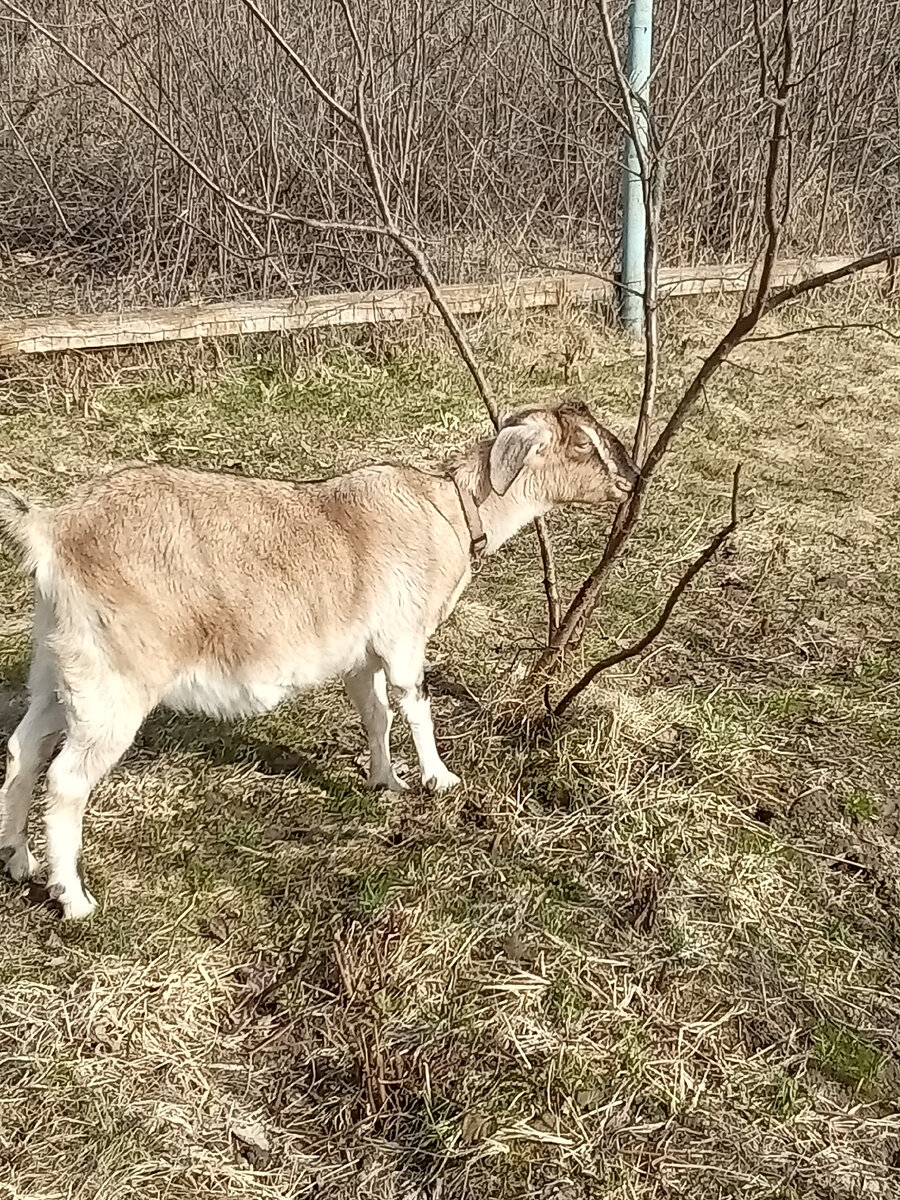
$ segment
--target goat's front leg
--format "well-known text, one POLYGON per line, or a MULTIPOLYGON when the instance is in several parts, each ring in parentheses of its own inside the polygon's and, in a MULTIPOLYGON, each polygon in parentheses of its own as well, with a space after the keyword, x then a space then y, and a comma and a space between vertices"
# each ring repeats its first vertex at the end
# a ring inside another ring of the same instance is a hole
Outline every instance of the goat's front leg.
POLYGON ((430 790, 438 791, 450 789, 460 783, 459 777, 449 770, 440 757, 436 746, 429 698, 424 679, 425 647, 398 646, 392 647, 392 654, 385 660, 390 683, 400 691, 400 705, 411 730, 421 769, 423 785, 430 790))
POLYGON ((391 761, 390 736, 393 714, 388 702, 385 672, 379 663, 369 662, 361 669, 344 677, 344 683, 349 697, 357 711, 367 733, 370 757, 368 787, 383 788, 397 792, 405 790, 405 785, 397 776, 391 761))

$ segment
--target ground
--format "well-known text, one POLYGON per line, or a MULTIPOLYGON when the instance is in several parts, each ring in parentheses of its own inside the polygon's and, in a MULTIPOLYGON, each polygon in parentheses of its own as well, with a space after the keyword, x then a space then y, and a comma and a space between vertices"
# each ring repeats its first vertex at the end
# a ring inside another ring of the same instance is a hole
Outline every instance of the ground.
MULTIPOLYGON (((539 722, 511 697, 542 636, 544 616, 532 533, 486 563, 431 651, 438 743, 465 786, 453 796, 368 794, 361 786, 362 734, 337 688, 238 727, 158 714, 94 797, 87 819, 85 873, 102 909, 88 925, 64 927, 36 890, 0 883, 0 1194, 22 1200, 231 1197, 408 1200, 716 1200, 887 1200, 900 1190, 900 733, 897 726, 900 649, 900 342, 873 326, 754 343, 721 372, 654 491, 643 530, 610 590, 582 660, 634 639, 651 623, 672 582, 726 518, 733 466, 742 461, 744 527, 688 594, 653 651, 597 684, 562 723, 539 722)), ((9 375, 0 424, 0 477, 49 496, 108 462, 135 457, 303 477, 386 456, 428 462, 487 428, 463 373, 431 332, 394 331, 310 346, 275 342, 18 363, 9 375)), ((472 333, 505 405, 551 395, 575 367, 596 412, 625 434, 633 418, 640 366, 622 342, 582 313, 476 326, 472 333)), ((21 710, 30 604, 27 585, 4 560, 0 592, 4 736, 21 710)), ((663 408, 728 315, 693 303, 667 314, 663 408)), ((567 591, 597 554, 609 515, 574 513, 552 518, 567 591)), ((895 327, 895 314, 859 294, 791 317, 791 326, 850 320, 895 327)))

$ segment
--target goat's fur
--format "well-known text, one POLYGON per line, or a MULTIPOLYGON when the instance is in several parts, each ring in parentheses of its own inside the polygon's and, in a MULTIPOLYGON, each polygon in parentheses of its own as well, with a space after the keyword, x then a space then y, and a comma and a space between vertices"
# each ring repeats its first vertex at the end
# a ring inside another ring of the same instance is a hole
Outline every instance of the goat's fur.
POLYGON ((48 762, 46 823, 50 889, 68 917, 88 916, 96 903, 84 890, 79 871, 82 817, 90 791, 128 748, 145 716, 159 704, 226 718, 262 711, 303 690, 340 675, 368 733, 371 786, 401 789, 390 755, 388 683, 396 689, 412 731, 425 785, 440 790, 458 782, 437 753, 423 675, 427 639, 452 610, 471 577, 469 527, 457 487, 475 500, 490 554, 529 520, 562 503, 622 501, 634 483, 635 468, 621 444, 578 403, 515 413, 498 432, 435 474, 405 466, 371 466, 319 482, 287 482, 156 466, 126 466, 92 481, 56 507, 36 506, 9 488, 0 488, 0 520, 35 579, 34 650, 29 682, 30 707, 9 741, 6 779, 0 797, 0 857, 17 880, 28 877, 36 866, 27 843, 28 812, 38 775, 48 762))

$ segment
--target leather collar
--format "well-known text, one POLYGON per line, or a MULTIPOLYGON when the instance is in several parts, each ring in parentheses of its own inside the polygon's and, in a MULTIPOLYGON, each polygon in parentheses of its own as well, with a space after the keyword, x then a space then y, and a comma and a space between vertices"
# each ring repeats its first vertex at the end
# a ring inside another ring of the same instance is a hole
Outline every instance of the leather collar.
POLYGON ((486 546, 487 538, 480 515, 479 508, 474 496, 468 488, 462 486, 455 475, 450 476, 456 490, 470 538, 470 553, 473 558, 479 558, 484 552, 486 546))

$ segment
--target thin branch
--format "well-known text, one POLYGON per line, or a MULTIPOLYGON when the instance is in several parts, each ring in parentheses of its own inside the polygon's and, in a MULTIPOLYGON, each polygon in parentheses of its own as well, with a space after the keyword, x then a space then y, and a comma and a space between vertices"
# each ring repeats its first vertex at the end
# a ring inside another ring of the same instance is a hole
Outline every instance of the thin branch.
POLYGON ((412 261, 433 304, 439 313, 465 364, 495 428, 499 428, 499 411, 483 372, 474 355, 462 328, 454 313, 447 306, 442 294, 439 283, 423 251, 413 240, 397 230, 390 234, 412 261))
POLYGON ((770 296, 765 311, 768 313, 786 303, 810 292, 857 274, 871 267, 900 258, 900 241, 890 246, 882 248, 842 266, 791 284, 770 296))
POLYGON ((547 603, 548 619, 548 646, 558 627, 561 615, 561 606, 556 569, 552 551, 552 545, 544 518, 537 518, 535 524, 543 570, 543 584, 547 603))
POLYGON ((606 45, 626 116, 628 134, 634 144, 639 167, 645 206, 649 205, 649 172, 640 134, 638 119, 634 103, 635 97, 623 68, 614 35, 607 0, 597 0, 606 45))
POLYGON ((594 664, 564 695, 553 709, 554 715, 560 716, 601 673, 644 652, 661 634, 680 598, 693 580, 711 560, 728 537, 737 529, 739 524, 738 503, 738 492, 741 467, 739 463, 734 472, 732 488, 730 521, 714 537, 706 548, 683 574, 669 596, 654 626, 636 643, 594 664))
POLYGON ((365 53, 347 0, 341 0, 341 5, 357 58, 356 113, 339 102, 321 83, 302 58, 290 45, 254 0, 241 0, 245 6, 333 113, 350 126, 360 141, 369 180, 383 226, 372 228, 378 235, 388 237, 404 251, 412 263, 441 318, 472 378, 496 429, 499 425, 499 413, 488 384, 458 321, 443 299, 439 283, 427 258, 419 245, 400 229, 387 200, 383 179, 367 120, 363 86, 365 53))
POLYGON ((8 110, 4 110, 4 118, 10 131, 29 160, 45 189, 64 229, 69 236, 73 236, 73 231, 68 222, 53 188, 44 172, 19 132, 8 110))
POLYGON ((651 86, 664 65, 668 62, 670 53, 676 41, 677 36, 680 31, 680 27, 682 8, 681 0, 675 0, 674 11, 669 20, 669 28, 665 39, 657 55, 657 65, 651 69, 648 82, 651 86))
MULTIPOLYGON (((768 146, 768 153, 764 189, 764 218, 767 235, 760 276, 755 300, 750 311, 758 318, 764 310, 770 288, 782 232, 783 224, 776 212, 778 186, 782 156, 782 144, 785 138, 793 65, 793 40, 790 17, 791 0, 782 0, 782 26, 781 30, 783 45, 782 64, 773 104, 774 112, 768 146)), ((760 31, 760 49, 765 64, 765 51, 762 31, 760 31)))
POLYGON ((736 320, 701 366, 650 452, 643 468, 639 488, 650 477, 699 400, 705 386, 731 352, 752 333, 762 317, 771 313, 790 301, 810 292, 852 276, 881 263, 900 257, 900 242, 857 259, 848 264, 798 282, 769 295, 759 314, 755 313, 755 306, 736 320))
MULTIPOLYGON (((360 142, 367 171, 379 213, 384 224, 383 233, 404 251, 416 270, 470 374, 495 428, 499 428, 499 412, 486 378, 477 361, 459 322, 444 300, 438 279, 420 245, 401 230, 387 199, 383 177, 368 124, 364 92, 365 52, 347 0, 339 0, 353 42, 357 62, 356 107, 355 115, 329 97, 335 112, 351 125, 360 142)), ((278 44, 296 65, 303 62, 261 13, 254 0, 241 0, 276 38, 278 44)), ((547 551, 552 560, 548 542, 547 551)))
POLYGON ((633 457, 639 469, 647 456, 652 418, 654 414, 659 372, 658 268, 659 262, 658 232, 661 203, 661 177, 659 160, 650 164, 650 177, 648 190, 650 202, 646 210, 644 288, 643 295, 645 361, 641 399, 633 446, 633 457))
POLYGON ((250 10, 266 31, 301 74, 311 89, 335 114, 348 123, 355 125, 355 120, 350 110, 340 103, 335 96, 326 89, 305 61, 300 57, 283 37, 278 29, 253 0, 242 0, 245 6, 250 10))
POLYGON ((776 334, 762 334, 750 336, 743 339, 743 344, 777 341, 818 332, 841 332, 860 329, 880 333, 895 341, 900 340, 900 333, 893 331, 879 322, 856 322, 826 323, 784 331, 776 334))

